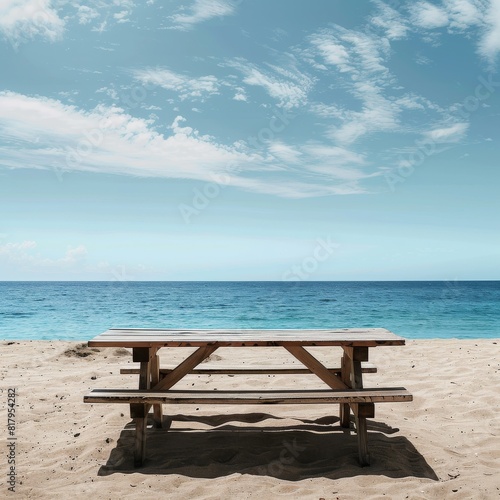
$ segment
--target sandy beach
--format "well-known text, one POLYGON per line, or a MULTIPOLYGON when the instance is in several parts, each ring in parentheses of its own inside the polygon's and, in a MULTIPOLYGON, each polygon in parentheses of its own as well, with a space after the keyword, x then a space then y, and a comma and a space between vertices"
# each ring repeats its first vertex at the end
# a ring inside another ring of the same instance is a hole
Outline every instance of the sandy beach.
MULTIPOLYGON (((97 498, 101 499, 138 498, 146 494, 154 498, 243 499, 247 498, 354 499, 498 498, 500 494, 500 390, 500 340, 430 340, 408 341, 406 346, 371 349, 371 361, 378 366, 378 374, 365 374, 365 387, 404 386, 414 395, 414 402, 377 404, 375 418, 369 421, 369 446, 373 465, 363 468, 358 465, 356 437, 343 432, 338 425, 338 406, 319 405, 291 406, 190 406, 164 407, 164 413, 173 417, 170 431, 149 430, 146 466, 135 470, 132 463, 133 432, 127 405, 83 404, 83 395, 91 388, 136 387, 136 376, 118 374, 121 367, 131 362, 130 353, 123 349, 89 349, 86 344, 60 341, 6 342, 0 343, 2 404, 0 440, 2 448, 0 489, 2 498, 97 498), (9 388, 16 388, 15 446, 16 493, 8 492, 7 404, 9 388)), ((324 388, 316 377, 307 375, 245 376, 190 376, 179 386, 211 388, 293 387, 324 388)), ((272 358, 274 363, 291 359, 284 350, 256 349, 219 349, 210 360, 255 365, 272 358)), ((162 350, 161 359, 171 361, 189 353, 187 349, 162 350)), ((320 359, 337 359, 337 351, 312 350, 320 359)))

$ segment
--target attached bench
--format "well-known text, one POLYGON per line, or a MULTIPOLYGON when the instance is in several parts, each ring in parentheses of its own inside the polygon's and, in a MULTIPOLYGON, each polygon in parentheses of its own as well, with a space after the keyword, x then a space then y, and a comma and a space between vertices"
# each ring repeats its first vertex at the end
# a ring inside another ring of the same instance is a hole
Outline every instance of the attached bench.
MULTIPOLYGON (((268 367, 258 367, 260 368, 242 366, 237 368, 229 366, 212 366, 208 365, 201 368, 196 368, 189 372, 190 374, 213 375, 221 375, 226 374, 230 375, 239 374, 251 375, 268 374, 274 375, 283 374, 311 374, 310 370, 301 366, 295 365, 288 365, 268 367)), ((140 364, 131 364, 120 369, 120 374, 131 374, 136 375, 140 373, 140 364)), ((377 367, 373 363, 361 362, 362 373, 377 373, 377 367)), ((159 371, 161 377, 170 374, 176 365, 161 367, 159 371)), ((340 375, 341 371, 341 367, 329 367, 328 370, 333 374, 340 375)))
POLYGON ((185 391, 177 390, 160 391, 146 390, 112 389, 95 389, 83 398, 85 403, 116 403, 129 404, 131 416, 135 421, 136 426, 134 459, 136 466, 142 465, 145 455, 147 416, 151 405, 166 404, 317 404, 348 404, 356 417, 356 430, 358 438, 359 457, 362 465, 369 465, 369 458, 367 447, 367 433, 366 418, 373 418, 375 414, 374 404, 385 402, 407 402, 412 401, 412 395, 404 388, 376 388, 370 389, 331 390, 272 390, 252 391, 230 390, 210 391, 190 390, 185 391))

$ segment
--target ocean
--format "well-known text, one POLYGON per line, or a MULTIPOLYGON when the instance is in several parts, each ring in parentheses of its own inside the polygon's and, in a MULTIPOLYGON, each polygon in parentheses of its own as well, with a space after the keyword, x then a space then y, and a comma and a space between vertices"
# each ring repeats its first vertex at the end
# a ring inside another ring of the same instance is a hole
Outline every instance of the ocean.
POLYGON ((127 282, 0 282, 0 338, 4 340, 72 340, 85 341, 111 327, 152 328, 330 328, 383 327, 409 339, 440 338, 500 338, 500 281, 457 281, 363 282, 127 282))

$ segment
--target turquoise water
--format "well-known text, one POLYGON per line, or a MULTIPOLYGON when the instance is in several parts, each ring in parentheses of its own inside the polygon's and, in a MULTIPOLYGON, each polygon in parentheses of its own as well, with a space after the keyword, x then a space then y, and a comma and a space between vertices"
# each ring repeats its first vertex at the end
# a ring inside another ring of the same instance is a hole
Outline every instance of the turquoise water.
POLYGON ((452 282, 434 282, 0 282, 0 338, 11 340, 87 340, 111 327, 218 328, 307 328, 384 327, 408 338, 500 338, 500 281, 452 282))

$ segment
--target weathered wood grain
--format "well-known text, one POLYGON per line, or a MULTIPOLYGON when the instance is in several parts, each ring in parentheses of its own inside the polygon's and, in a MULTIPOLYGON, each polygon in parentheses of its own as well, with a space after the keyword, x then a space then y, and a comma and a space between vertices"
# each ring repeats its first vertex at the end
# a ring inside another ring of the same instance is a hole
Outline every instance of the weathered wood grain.
POLYGON ((109 389, 95 389, 84 397, 84 403, 171 404, 310 404, 333 403, 370 403, 393 402, 405 402, 412 401, 412 395, 404 388, 377 388, 373 389, 351 390, 307 390, 293 391, 273 390, 259 391, 235 390, 213 391, 191 390, 187 391, 173 390, 164 391, 146 390, 109 389))
MULTIPOLYGON (((205 366, 202 368, 195 368, 189 372, 190 374, 205 375, 266 375, 270 374, 274 375, 281 374, 312 374, 311 370, 304 368, 299 365, 286 365, 263 367, 258 368, 254 367, 237 367, 220 365, 218 363, 212 366, 205 366)), ((124 374, 135 375, 139 374, 139 369, 138 365, 131 365, 120 368, 120 374, 124 374)), ((371 363, 362 363, 362 373, 377 373, 377 366, 371 363)), ((168 375, 175 367, 175 365, 165 365, 159 369, 160 375, 168 375)), ((341 373, 341 367, 325 367, 328 371, 337 375, 341 373)))
POLYGON ((375 347, 381 345, 404 345, 405 339, 394 334, 386 329, 378 328, 369 329, 346 329, 284 330, 246 330, 242 329, 226 330, 185 330, 163 329, 110 329, 89 341, 89 347, 197 347, 211 345, 223 347, 272 346, 297 345, 306 346, 358 346, 375 347))

